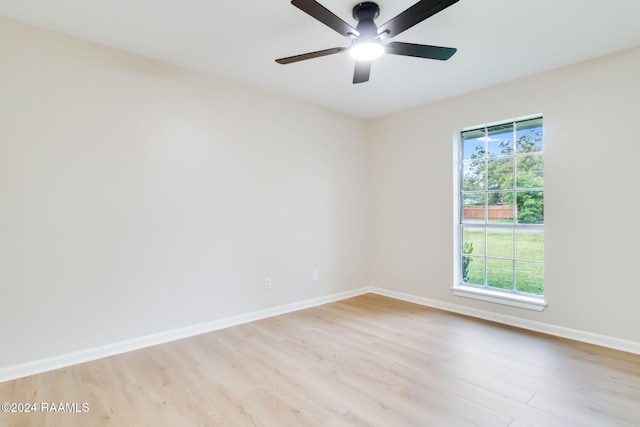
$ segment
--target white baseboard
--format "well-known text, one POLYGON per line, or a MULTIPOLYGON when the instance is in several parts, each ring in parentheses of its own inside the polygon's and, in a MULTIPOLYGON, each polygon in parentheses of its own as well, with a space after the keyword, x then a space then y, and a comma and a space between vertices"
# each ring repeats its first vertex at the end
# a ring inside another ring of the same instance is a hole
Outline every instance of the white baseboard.
POLYGON ((12 366, 0 369, 0 383, 36 374, 66 367, 173 341, 246 323, 350 298, 368 293, 372 293, 421 305, 530 330, 637 354, 640 354, 640 343, 591 333, 477 309, 371 286, 280 306, 169 331, 53 357, 12 366))
POLYGON ((640 343, 568 328, 541 322, 534 321, 473 308, 412 295, 375 287, 368 287, 369 292, 388 297, 460 314, 491 321, 507 325, 564 338, 587 343, 636 354, 640 354, 640 343))
POLYGON ((194 336, 262 319, 292 312, 345 299, 364 294, 369 292, 367 287, 348 291, 288 304, 231 317, 142 337, 61 355, 4 368, 0 368, 0 383, 28 376, 95 360, 164 343, 194 336))

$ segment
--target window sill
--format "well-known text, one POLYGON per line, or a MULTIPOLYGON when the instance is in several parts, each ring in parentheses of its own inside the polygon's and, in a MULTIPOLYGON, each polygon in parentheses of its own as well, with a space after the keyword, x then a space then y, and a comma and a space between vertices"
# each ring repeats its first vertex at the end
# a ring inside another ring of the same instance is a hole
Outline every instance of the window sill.
POLYGON ((547 305, 545 301, 537 298, 511 294, 466 286, 454 286, 452 289, 453 294, 457 296, 506 305, 540 312, 544 310, 547 305))

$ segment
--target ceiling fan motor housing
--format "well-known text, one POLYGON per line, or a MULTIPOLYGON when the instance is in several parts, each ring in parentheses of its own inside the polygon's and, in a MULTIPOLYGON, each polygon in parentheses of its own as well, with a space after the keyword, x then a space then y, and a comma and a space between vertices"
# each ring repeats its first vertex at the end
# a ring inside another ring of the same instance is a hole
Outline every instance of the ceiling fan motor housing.
POLYGON ((353 7, 353 16, 358 22, 356 29, 360 34, 361 38, 375 38, 377 35, 377 27, 373 21, 379 16, 379 6, 373 2, 362 2, 353 7))

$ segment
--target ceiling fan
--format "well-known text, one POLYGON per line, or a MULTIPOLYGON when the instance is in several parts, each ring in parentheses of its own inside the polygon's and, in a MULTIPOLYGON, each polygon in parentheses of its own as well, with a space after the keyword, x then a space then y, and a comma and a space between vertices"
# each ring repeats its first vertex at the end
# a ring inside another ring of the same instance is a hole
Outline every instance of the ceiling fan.
POLYGON ((407 9, 384 24, 378 27, 374 21, 379 15, 379 6, 373 2, 363 2, 356 5, 353 9, 353 17, 359 22, 355 28, 348 24, 315 0, 292 0, 290 3, 342 35, 353 39, 350 48, 338 47, 277 59, 276 63, 287 64, 339 53, 348 50, 350 54, 356 61, 353 84, 368 82, 370 75, 371 61, 384 53, 430 59, 447 60, 458 50, 453 48, 398 42, 383 44, 382 40, 394 37, 417 24, 438 13, 457 2, 459 0, 422 0, 407 9))

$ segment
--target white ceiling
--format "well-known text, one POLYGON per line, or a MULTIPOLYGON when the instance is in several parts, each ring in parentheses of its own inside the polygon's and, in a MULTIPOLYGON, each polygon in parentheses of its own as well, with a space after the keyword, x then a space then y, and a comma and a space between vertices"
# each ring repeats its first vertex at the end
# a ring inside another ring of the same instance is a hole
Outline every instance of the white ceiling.
MULTIPOLYGON (((275 64, 274 59, 327 48, 350 45, 348 40, 291 5, 287 0, 0 0, 0 15, 30 23, 253 86, 325 106, 331 109, 362 117, 376 117, 411 107, 640 45, 640 0, 463 0, 403 33, 392 40, 459 48, 455 56, 445 62, 389 55, 374 61, 370 82, 358 85, 351 84, 354 61, 345 53, 287 65, 275 64)), ((381 11, 377 23, 382 24, 418 0, 378 0, 381 11)), ((320 0, 322 4, 346 21, 355 25, 350 12, 357 0, 320 0)))

